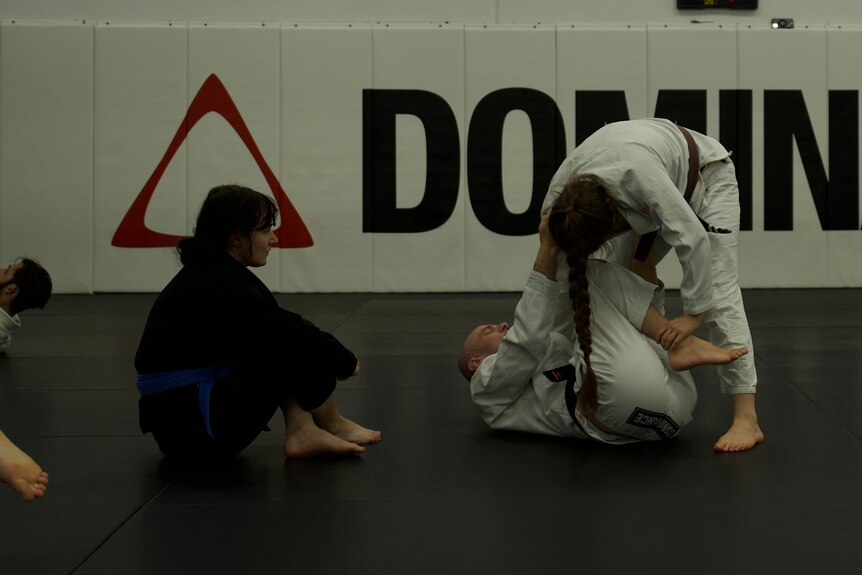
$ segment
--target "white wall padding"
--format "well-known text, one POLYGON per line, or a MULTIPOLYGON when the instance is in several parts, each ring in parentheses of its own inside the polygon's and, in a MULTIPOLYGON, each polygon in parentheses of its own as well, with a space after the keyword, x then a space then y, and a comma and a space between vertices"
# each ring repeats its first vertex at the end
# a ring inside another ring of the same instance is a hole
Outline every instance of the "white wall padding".
MULTIPOLYGON (((773 31, 767 24, 596 25, 366 24, 200 24, 28 23, 7 21, 0 26, 0 262, 24 255, 41 259, 53 274, 57 292, 158 292, 180 267, 174 248, 178 239, 191 233, 204 194, 214 185, 239 182, 272 196, 281 208, 280 243, 257 273, 272 290, 287 292, 412 292, 520 290, 534 260, 542 184, 567 152, 605 122, 661 115, 708 134, 731 148, 743 191, 743 228, 738 246, 742 287, 862 287, 860 179, 860 28, 808 26, 773 31)), ((679 285, 679 264, 671 253, 658 269, 669 288, 679 285)))
MULTIPOLYGON (((419 207, 426 200, 444 216, 451 212, 442 224, 422 233, 375 233, 373 237, 373 290, 378 291, 457 291, 465 289, 463 190, 463 167, 457 184, 458 192, 454 207, 439 200, 442 190, 430 185, 426 188, 426 149, 429 130, 452 127, 463 135, 464 101, 464 30, 459 25, 375 27, 373 34, 373 89, 412 90, 426 95, 433 94, 435 104, 427 105, 420 95, 421 109, 428 109, 431 117, 421 118, 415 115, 399 114, 396 123, 395 177, 397 194, 396 206, 399 210, 419 207)), ((450 154, 457 143, 443 135, 443 144, 430 151, 430 155, 436 158, 450 154)))
POLYGON ((0 28, 0 185, 0 257, 5 263, 21 255, 38 259, 51 274, 56 292, 89 292, 92 288, 93 258, 93 27, 83 25, 34 25, 6 23, 0 28))
MULTIPOLYGON (((265 174, 270 172, 276 180, 279 169, 280 126, 278 120, 280 112, 279 51, 280 31, 278 26, 230 26, 194 25, 189 27, 189 46, 188 95, 193 98, 205 86, 212 86, 211 109, 188 132, 188 184, 187 219, 190 232, 206 194, 214 185, 237 184, 246 186, 277 199, 281 195, 277 184, 271 190, 265 174), (219 90, 216 77, 225 90, 219 90)), ((253 269, 272 290, 279 291, 279 266, 278 249, 270 253, 266 266, 253 269)))
POLYGON ((556 83, 556 43, 554 27, 508 27, 491 29, 477 26, 465 29, 465 79, 466 107, 469 121, 465 126, 463 139, 467 160, 464 172, 468 179, 469 200, 465 201, 466 288, 470 291, 522 290, 538 246, 535 235, 539 222, 535 216, 527 220, 524 216, 531 204, 542 205, 548 181, 556 170, 555 154, 561 160, 565 153, 565 132, 555 103, 556 83), (518 230, 495 228, 503 223, 518 230), (534 178, 542 180, 545 184, 534 186, 534 178), (559 130, 552 129, 559 120, 559 130), (533 134, 534 127, 543 134, 533 134), (556 138, 561 143, 555 148, 556 138))
MULTIPOLYGON (((753 144, 755 160, 753 164, 753 231, 740 237, 740 275, 746 287, 811 287, 824 285, 827 277, 827 234, 821 228, 799 153, 799 140, 794 138, 792 164, 792 189, 768 184, 767 175, 770 169, 765 155, 776 148, 770 144, 779 127, 791 124, 789 112, 766 101, 774 96, 783 97, 788 91, 801 92, 813 132, 813 136, 821 154, 825 151, 828 138, 828 101, 826 67, 826 29, 804 29, 774 30, 765 25, 760 27, 742 26, 739 31, 738 54, 738 86, 753 91, 753 144), (793 208, 790 230, 767 229, 768 220, 793 208), (767 125, 768 114, 772 124, 767 125)), ((774 167, 782 171, 791 169, 788 164, 774 167)))
POLYGON ((311 234, 314 244, 309 248, 279 250, 282 289, 286 291, 346 291, 367 292, 372 290, 372 235, 362 233, 363 183, 362 153, 363 139, 363 90, 372 88, 372 31, 370 26, 284 26, 281 33, 281 182, 311 234))
POLYGON ((133 27, 98 25, 95 30, 95 114, 94 131, 95 167, 94 286, 95 291, 160 291, 178 268, 178 259, 170 246, 176 243, 175 237, 189 234, 186 195, 188 175, 184 120, 188 106, 187 28, 178 26, 155 26, 133 27), (155 242, 164 247, 148 247, 155 242), (139 210, 130 214, 134 204, 139 210))
MULTIPOLYGON (((855 130, 855 148, 851 146, 841 146, 837 149, 828 148, 828 158, 837 163, 852 163, 855 157, 857 169, 856 174, 858 187, 860 175, 859 163, 860 159, 859 135, 862 134, 862 115, 859 111, 859 91, 862 87, 862 75, 859 71, 859 54, 862 54, 862 28, 851 29, 834 27, 827 30, 827 81, 829 91, 846 91, 850 101, 855 101, 855 108, 847 106, 856 116, 855 127, 852 123, 852 115, 846 118, 839 118, 835 125, 849 131, 851 144, 853 141, 852 134, 855 130)), ((862 233, 858 222, 862 219, 862 203, 857 192, 857 225, 855 230, 838 230, 829 232, 826 237, 827 245, 827 285, 839 287, 855 287, 862 286, 862 233)), ((831 115, 842 113, 841 106, 836 103, 830 109, 831 115)), ((834 179, 834 174, 830 174, 830 178, 834 179)))

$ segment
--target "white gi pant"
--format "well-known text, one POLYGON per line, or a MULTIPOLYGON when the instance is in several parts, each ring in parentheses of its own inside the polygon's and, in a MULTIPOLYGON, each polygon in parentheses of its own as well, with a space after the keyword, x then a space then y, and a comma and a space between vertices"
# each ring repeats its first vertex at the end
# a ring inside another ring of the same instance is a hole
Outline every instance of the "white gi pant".
MULTIPOLYGON (((750 350, 748 354, 729 364, 716 366, 722 393, 731 394, 756 393, 757 378, 754 360, 754 347, 738 281, 738 242, 740 227, 740 213, 738 185, 733 164, 727 159, 707 164, 701 171, 704 187, 703 198, 696 210, 697 215, 712 226, 731 230, 730 234, 708 233, 711 251, 712 307, 702 315, 702 324, 708 327, 708 338, 711 343, 725 349, 744 347, 750 350)), ((627 267, 632 261, 634 251, 630 232, 614 239, 596 255, 627 267)), ((672 248, 658 235, 653 247, 654 262, 659 263, 672 248)), ((569 272, 564 257, 557 276, 563 282, 569 272)))
POLYGON ((698 215, 713 226, 730 229, 730 234, 710 234, 713 305, 702 317, 709 330, 709 340, 718 347, 727 349, 746 347, 750 353, 729 364, 717 366, 722 392, 732 394, 755 393, 757 381, 754 359, 754 347, 738 281, 738 242, 740 227, 740 213, 738 185, 733 163, 729 159, 709 164, 701 170, 705 188, 703 201, 698 215))
MULTIPOLYGON (((639 440, 658 440, 671 438, 691 421, 697 398, 696 388, 689 371, 677 372, 670 367, 667 352, 639 331, 649 305, 653 303, 660 311, 663 306, 663 291, 620 266, 599 260, 590 260, 588 276, 590 281, 592 352, 589 360, 598 380, 598 405, 594 415, 599 421, 622 436, 639 440)), ((618 442, 618 436, 606 434, 592 425, 578 410, 575 417, 588 434, 601 441, 618 442)), ((577 369, 580 375, 585 369, 582 351, 576 342, 577 369)))

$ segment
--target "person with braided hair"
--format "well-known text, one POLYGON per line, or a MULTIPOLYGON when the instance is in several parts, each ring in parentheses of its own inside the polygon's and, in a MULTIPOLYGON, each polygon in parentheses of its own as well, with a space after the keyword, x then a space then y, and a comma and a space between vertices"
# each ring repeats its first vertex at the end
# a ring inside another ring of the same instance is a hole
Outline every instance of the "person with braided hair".
POLYGON ((631 269, 652 283, 658 283, 654 266, 673 248, 683 270, 680 291, 684 313, 663 325, 658 337, 663 348, 671 352, 702 324, 708 327, 710 342, 723 349, 747 348, 750 353, 731 363, 717 367, 722 392, 732 396, 733 419, 729 429, 713 444, 716 451, 747 451, 765 439, 754 408, 757 379, 753 354, 753 345, 738 282, 738 238, 740 227, 739 190, 729 152, 718 141, 663 119, 652 118, 610 123, 599 129, 569 154, 552 179, 541 213, 547 213, 564 190, 594 198, 584 205, 606 204, 614 213, 585 224, 592 217, 588 213, 569 239, 572 243, 561 257, 557 277, 568 282, 570 259, 580 262, 594 254, 631 269))
MULTIPOLYGON (((597 400, 597 380, 590 361, 592 349, 592 334, 590 328, 591 310, 587 269, 587 256, 596 252, 611 238, 615 231, 623 230, 625 224, 610 197, 588 194, 568 193, 560 196, 548 216, 549 233, 565 258, 568 270, 569 296, 574 322, 574 327, 585 365, 585 376, 578 398, 579 406, 584 412, 594 411, 597 400)), ((584 185, 599 185, 588 177, 581 180, 584 185)))
POLYGON ((746 349, 724 350, 692 335, 686 338, 672 351, 666 352, 652 339, 667 322, 658 309, 663 305, 663 290, 615 263, 591 259, 573 265, 573 276, 585 276, 571 285, 555 281, 559 249, 549 228, 550 215, 542 218, 539 228, 540 245, 534 266, 515 312, 514 323, 478 325, 466 338, 458 358, 459 370, 470 383, 471 397, 485 422, 492 428, 595 440, 611 444, 670 439, 690 422, 698 394, 688 369, 697 365, 730 363, 746 354, 746 349), (575 339, 573 317, 580 325, 575 339), (568 302, 576 301, 574 314, 568 302))

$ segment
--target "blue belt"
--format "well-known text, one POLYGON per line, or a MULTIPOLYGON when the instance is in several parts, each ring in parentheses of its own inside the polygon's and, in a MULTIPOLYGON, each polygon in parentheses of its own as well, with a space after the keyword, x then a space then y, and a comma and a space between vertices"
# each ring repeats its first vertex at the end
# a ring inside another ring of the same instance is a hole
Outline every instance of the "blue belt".
POLYGON ((203 418, 208 436, 213 437, 210 421, 210 396, 215 382, 230 376, 234 373, 234 369, 228 366, 218 365, 195 369, 171 371, 146 374, 139 374, 137 378, 137 387, 143 397, 194 384, 199 384, 198 400, 200 412, 203 418))

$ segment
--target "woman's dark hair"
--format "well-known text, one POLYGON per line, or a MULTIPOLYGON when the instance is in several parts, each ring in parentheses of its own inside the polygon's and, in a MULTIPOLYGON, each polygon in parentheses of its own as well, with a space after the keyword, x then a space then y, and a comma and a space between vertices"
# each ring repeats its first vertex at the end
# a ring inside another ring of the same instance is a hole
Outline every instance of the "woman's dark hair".
POLYGON ((278 208, 270 197, 249 188, 237 185, 223 185, 211 188, 198 214, 193 236, 179 241, 177 248, 181 261, 184 265, 201 256, 212 255, 226 252, 232 235, 237 234, 242 238, 249 239, 255 230, 263 230, 276 225, 278 208))
POLYGON ((569 294, 573 311, 575 328, 586 365, 586 373, 578 394, 577 402, 582 412, 594 412, 598 401, 597 387, 598 382, 590 362, 592 347, 590 324, 591 311, 587 273, 587 258, 596 251, 622 227, 623 221, 614 201, 607 193, 601 182, 592 175, 575 176, 568 182, 552 206, 548 223, 550 233, 561 251, 566 253, 569 269, 569 294))

